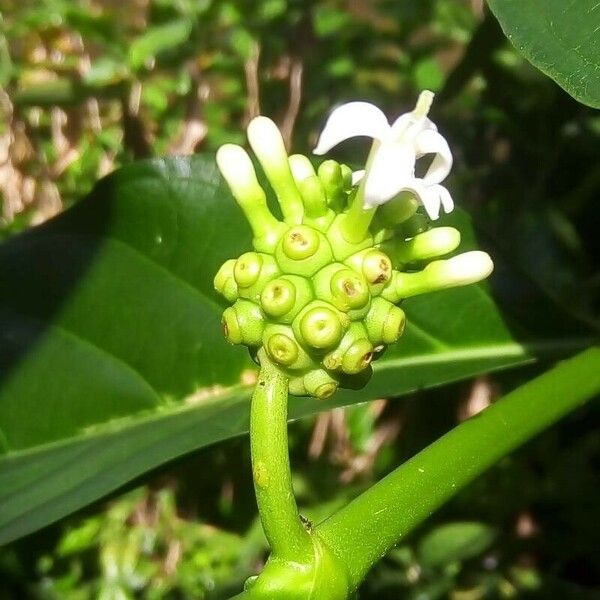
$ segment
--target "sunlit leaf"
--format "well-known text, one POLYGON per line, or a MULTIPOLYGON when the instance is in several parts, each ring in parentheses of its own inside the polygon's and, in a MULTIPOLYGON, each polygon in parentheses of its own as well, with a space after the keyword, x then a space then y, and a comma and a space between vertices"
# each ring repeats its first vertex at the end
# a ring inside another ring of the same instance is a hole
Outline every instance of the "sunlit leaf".
MULTIPOLYGON (((249 247, 251 233, 218 174, 212 157, 197 156, 193 158, 145 161, 131 165, 102 180, 85 200, 51 221, 0 245, 0 440, 5 454, 0 459, 0 543, 19 537, 78 509, 141 474, 187 452, 246 431, 250 384, 256 368, 244 349, 226 344, 219 324, 223 306, 212 287, 213 274, 224 260, 238 255, 249 247)), ((363 391, 341 393, 327 403, 304 398, 292 400, 291 417, 298 417, 339 405, 400 394, 531 361, 537 356, 561 355, 587 343, 579 334, 554 333, 562 320, 555 317, 539 331, 516 323, 500 310, 484 286, 474 286, 407 300, 408 327, 401 341, 376 362, 374 378, 363 391)), ((457 213, 451 222, 461 228, 467 248, 473 243, 467 217, 457 213)))

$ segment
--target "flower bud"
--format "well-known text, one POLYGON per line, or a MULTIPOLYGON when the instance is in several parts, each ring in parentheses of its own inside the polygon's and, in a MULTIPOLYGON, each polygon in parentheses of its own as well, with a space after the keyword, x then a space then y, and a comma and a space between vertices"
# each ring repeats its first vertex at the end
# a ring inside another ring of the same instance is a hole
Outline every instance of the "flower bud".
POLYGON ((349 192, 353 187, 352 180, 353 173, 351 168, 345 164, 341 164, 340 166, 342 178, 343 188, 345 192, 349 192))
MULTIPOLYGON (((320 180, 315 174, 299 182, 298 186, 304 202, 306 218, 313 220, 322 218, 326 216, 328 212, 327 201, 325 193, 320 180)), ((323 224, 329 224, 333 219, 334 213, 330 211, 330 218, 323 224)))
POLYGON ((252 161, 244 149, 239 146, 231 144, 226 144, 218 149, 216 156, 217 164, 234 197, 243 211, 252 229, 254 237, 253 242, 255 249, 263 251, 272 251, 286 226, 277 220, 271 213, 267 205, 265 192, 258 182, 252 161))
POLYGON ((382 296, 393 303, 397 302, 401 299, 420 294, 453 287, 466 285, 477 282, 487 277, 493 271, 493 264, 488 254, 481 251, 470 251, 445 260, 440 260, 429 263, 421 272, 408 273, 394 272, 391 283, 382 291, 382 296))
POLYGON ((290 224, 300 223, 302 218, 303 210, 301 198, 290 169, 283 139, 281 133, 273 121, 263 116, 258 116, 251 121, 247 130, 249 142, 276 194, 286 222, 290 224))
POLYGON ((356 374, 367 368, 371 363, 373 356, 373 347, 367 338, 362 338, 355 341, 344 354, 342 358, 341 368, 344 373, 349 374, 356 374))
POLYGON ((277 278, 266 285, 261 294, 260 302, 263 310, 267 315, 274 317, 279 317, 289 312, 294 308, 296 301, 296 287, 291 281, 281 278, 277 278))
POLYGON ((240 297, 252 300, 258 300, 264 285, 279 274, 279 269, 273 257, 267 254, 248 252, 239 257, 234 267, 234 277, 238 287, 238 292, 240 297))
MULTIPOLYGON (((366 282, 364 278, 353 270, 346 268, 337 272, 332 276, 330 286, 332 297, 332 304, 337 308, 345 312, 368 308, 368 304, 370 300, 370 293, 366 282)), ((355 314, 351 317, 356 319, 359 315, 355 314)))
POLYGON ((339 212, 344 208, 346 196, 344 189, 344 178, 340 164, 333 160, 326 160, 318 167, 318 176, 321 181, 327 197, 328 204, 335 212, 339 212))
POLYGON ((339 342, 344 332, 345 325, 349 322, 346 316, 345 323, 342 321, 343 315, 334 309, 334 307, 324 302, 317 301, 313 301, 306 306, 295 319, 292 325, 294 329, 297 339, 309 346, 316 349, 324 349, 333 347, 339 342))
POLYGON ((399 241, 395 246, 393 253, 393 257, 396 262, 400 264, 405 264, 418 261, 430 260, 451 252, 457 248, 461 239, 459 231, 452 227, 437 227, 418 234, 411 239, 399 241))
POLYGON ((310 160, 305 155, 299 154, 294 154, 289 157, 288 161, 293 176, 297 184, 309 177, 317 175, 310 160))
POLYGON ((296 340, 294 332, 291 327, 283 325, 267 325, 263 335, 263 341, 265 349, 269 357, 272 361, 289 369, 294 370, 300 370, 309 368, 314 364, 311 358, 304 349, 302 349, 296 340))
POLYGON ((312 396, 318 399, 326 399, 332 396, 338 388, 339 384, 337 380, 335 379, 323 369, 315 369, 306 374, 303 379, 303 383, 307 393, 312 396))
POLYGON ((304 384, 304 377, 301 375, 289 378, 288 390, 290 395, 297 396, 307 396, 309 395, 304 384))
POLYGON ((391 279, 393 271, 391 259, 383 252, 374 248, 371 248, 357 253, 346 259, 345 263, 358 272, 362 273, 368 284, 372 295, 378 295, 391 279))
POLYGON ((277 247, 275 257, 281 269, 286 273, 310 277, 333 259, 330 246, 324 235, 311 227, 304 225, 300 225, 291 228, 285 233, 277 247))
POLYGON ((317 298, 326 302, 332 302, 331 282, 332 278, 337 272, 345 270, 347 268, 343 263, 335 262, 329 264, 317 272, 312 278, 313 287, 317 298))
POLYGON ((486 252, 480 251, 469 251, 446 260, 438 261, 429 264, 424 270, 427 274, 430 284, 436 289, 467 285, 478 282, 488 277, 493 271, 493 263, 490 257, 486 252))
POLYGON ((291 323, 295 317, 308 303, 314 299, 311 285, 308 280, 302 277, 293 275, 285 275, 267 283, 261 294, 260 303, 263 310, 267 315, 279 322, 286 323, 291 323))
POLYGON ((351 374, 359 373, 369 365, 373 357, 373 347, 368 339, 367 332, 361 322, 352 323, 343 337, 337 348, 325 356, 323 360, 323 364, 327 370, 336 370, 341 369, 344 373, 351 374))
POLYGON ((255 252, 248 252, 241 255, 236 261, 233 272, 237 285, 246 288, 255 284, 258 280, 263 263, 263 259, 261 255, 255 252))
POLYGON ((238 297, 238 290, 236 282, 233 275, 234 267, 236 263, 236 259, 230 259, 223 264, 217 273, 214 279, 214 288, 230 302, 235 302, 238 297))
POLYGON ((260 345, 265 325, 263 316, 259 307, 255 304, 247 300, 238 300, 232 307, 228 307, 223 313, 222 322, 224 333, 227 339, 234 344, 243 344, 249 346, 256 346, 260 345))
POLYGON ((344 228, 346 214, 341 214, 336 217, 327 231, 327 238, 333 253, 334 258, 338 261, 344 261, 361 250, 365 250, 372 247, 374 243, 372 236, 367 233, 363 239, 359 242, 348 241, 344 228))
POLYGON ((404 330, 406 318, 404 312, 398 307, 389 302, 383 298, 379 297, 373 300, 369 311, 365 319, 365 325, 369 338, 373 345, 385 344, 387 345, 396 342, 401 336, 404 330))
POLYGON ((404 192, 400 193, 397 197, 380 207, 377 216, 377 223, 388 228, 391 228, 405 222, 416 214, 420 204, 416 197, 410 192, 404 192))
POLYGON ((267 340, 265 346, 266 351, 273 361, 285 366, 288 366, 294 363, 298 357, 298 344, 291 338, 284 334, 277 333, 270 336, 267 340))

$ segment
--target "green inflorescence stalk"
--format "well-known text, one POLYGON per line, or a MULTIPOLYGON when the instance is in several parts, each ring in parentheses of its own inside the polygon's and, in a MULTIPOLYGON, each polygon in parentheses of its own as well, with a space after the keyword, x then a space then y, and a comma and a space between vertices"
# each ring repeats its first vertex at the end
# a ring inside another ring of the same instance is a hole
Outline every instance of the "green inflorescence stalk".
POLYGON ((282 371, 272 364, 263 351, 259 357, 261 367, 251 403, 250 434, 253 477, 258 508, 265 534, 273 553, 282 559, 304 561, 312 555, 312 545, 309 536, 300 519, 292 487, 288 448, 287 425, 288 381, 282 371))

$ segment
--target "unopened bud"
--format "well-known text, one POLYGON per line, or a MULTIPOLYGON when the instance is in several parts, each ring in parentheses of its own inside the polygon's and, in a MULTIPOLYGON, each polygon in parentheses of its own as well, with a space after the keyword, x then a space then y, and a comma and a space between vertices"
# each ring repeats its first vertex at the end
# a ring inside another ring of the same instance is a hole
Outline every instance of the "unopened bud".
POLYGON ((470 251, 451 258, 444 261, 437 261, 427 266, 425 270, 429 269, 428 277, 430 281, 436 288, 443 287, 450 287, 467 285, 478 282, 486 278, 492 273, 494 265, 490 257, 486 252, 480 251, 470 251))
MULTIPOLYGON (((328 212, 326 195, 320 180, 315 174, 299 182, 298 186, 304 202, 306 217, 310 219, 318 219, 325 216, 328 212)), ((329 223, 333 219, 334 215, 331 211, 329 223)))
POLYGON ((308 394, 319 399, 326 399, 332 396, 337 389, 339 384, 340 383, 324 370, 320 369, 315 369, 306 374, 303 379, 304 386, 308 394))
POLYGON ((287 153, 281 133, 274 122, 266 117, 260 116, 253 119, 248 126, 248 139, 253 150, 260 162, 276 194, 286 222, 293 224, 300 223, 302 218, 303 210, 301 199, 289 166, 287 153))
POLYGON ((313 228, 305 225, 300 225, 291 228, 286 232, 276 250, 276 259, 283 271, 292 274, 310 277, 333 259, 330 245, 324 235, 313 228))
POLYGON ((363 308, 367 305, 370 299, 370 295, 368 287, 365 280, 353 270, 346 268, 335 273, 331 280, 330 288, 332 295, 332 302, 337 308, 346 312, 363 308))
POLYGON ((234 267, 234 278, 237 283, 239 296, 246 299, 257 301, 265 285, 280 273, 279 269, 273 257, 267 254, 248 252, 239 257, 234 267))
POLYGON ((318 349, 324 349, 333 347, 339 342, 344 332, 344 326, 341 319, 341 315, 331 306, 323 302, 315 301, 306 306, 294 321, 293 325, 297 338, 301 340, 309 346, 318 349))
POLYGON ((333 160, 326 160, 318 167, 318 175, 324 188, 327 198, 329 206, 337 212, 343 208, 345 195, 344 188, 344 178, 340 164, 333 160))
POLYGON ((369 342, 367 331, 361 322, 354 322, 350 326, 337 347, 323 358, 323 364, 327 370, 335 370, 339 369, 348 374, 356 374, 369 365, 373 357, 373 345, 369 342))
POLYGON ((296 286, 290 281, 282 278, 278 278, 268 283, 261 294, 261 306, 265 313, 274 317, 279 317, 289 312, 294 308, 296 300, 296 286))
POLYGON ((395 272, 392 280, 382 293, 383 297, 396 304, 400 299, 420 294, 475 283, 489 276, 493 269, 493 262, 487 253, 480 251, 472 251, 444 260, 440 260, 429 263, 421 272, 405 273, 395 272))
POLYGON ((429 260, 449 253, 456 249, 460 243, 460 232, 456 229, 452 227, 437 227, 421 233, 410 239, 397 243, 395 249, 394 258, 398 263, 405 264, 418 261, 429 260))
POLYGON ((249 156, 242 147, 231 144, 226 144, 217 151, 216 159, 218 166, 234 197, 243 211, 253 231, 255 248, 263 250, 273 250, 281 234, 284 227, 271 213, 267 206, 265 193, 258 182, 254 168, 249 156))
POLYGON ((303 277, 292 275, 286 275, 270 282, 266 285, 261 295, 260 302, 264 312, 279 322, 286 323, 291 323, 297 314, 310 302, 314 299, 312 287, 308 280, 303 277))
POLYGON ((379 297, 372 301, 370 310, 365 319, 365 325, 370 340, 374 345, 385 344, 387 345, 396 342, 401 336, 404 330, 406 318, 404 312, 398 307, 389 302, 383 298, 379 297))
POLYGON ((214 284, 215 290, 225 297, 228 301, 232 303, 236 301, 238 297, 238 290, 233 273, 236 260, 234 259, 230 259, 223 264, 217 273, 214 279, 214 284))
POLYGON ((348 192, 352 189, 353 185, 352 180, 353 173, 351 168, 345 164, 341 164, 340 166, 342 178, 343 187, 344 191, 348 192))
POLYGON ((266 351, 272 360, 282 365, 288 366, 292 364, 297 360, 299 348, 295 340, 282 333, 276 333, 268 337, 265 345, 266 351))
POLYGON ((294 370, 304 370, 310 368, 314 364, 311 358, 304 349, 301 348, 296 339, 294 331, 290 326, 284 325, 275 325, 271 324, 266 326, 263 337, 263 341, 266 352, 272 361, 289 369, 294 370))
POLYGON ((369 286, 372 295, 378 295, 381 291, 391 279, 393 270, 390 258, 383 252, 377 249, 371 248, 357 253, 346 259, 345 263, 364 276, 369 286))
POLYGON ((225 336, 232 344, 243 344, 249 346, 256 346, 260 345, 265 325, 263 316, 259 307, 255 304, 247 300, 238 300, 233 306, 226 309, 223 314, 222 323, 225 336))
POLYGON ((234 276, 237 284, 241 287, 249 287, 256 283, 258 280, 263 263, 263 259, 261 255, 255 252, 248 252, 241 255, 237 260, 234 267, 234 276))
POLYGON ((373 346, 366 337, 355 341, 344 354, 342 358, 341 368, 344 373, 349 374, 356 374, 367 368, 371 363, 373 356, 373 346))
POLYGON ((314 168, 310 160, 305 156, 301 154, 294 154, 289 157, 288 161, 293 176, 297 184, 307 178, 316 175, 314 168))

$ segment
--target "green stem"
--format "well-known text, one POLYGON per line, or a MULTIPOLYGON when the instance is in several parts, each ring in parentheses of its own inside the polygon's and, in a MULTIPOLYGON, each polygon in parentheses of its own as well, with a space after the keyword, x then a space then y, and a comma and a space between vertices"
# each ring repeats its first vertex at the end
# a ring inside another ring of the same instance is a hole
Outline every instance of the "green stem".
POLYGON ((346 564, 353 589, 357 587, 367 572, 383 555, 440 506, 502 457, 600 392, 600 346, 585 351, 517 389, 481 413, 461 424, 408 461, 355 500, 317 527, 317 532, 334 553, 346 564))
POLYGON ((350 203, 349 208, 341 222, 340 228, 345 239, 351 243, 359 243, 365 239, 372 221, 377 211, 377 207, 368 208, 364 208, 364 197, 367 178, 373 161, 380 146, 380 142, 374 139, 365 167, 365 173, 360 183, 357 191, 350 203))
POLYGON ((261 368, 251 403, 250 436, 254 487, 260 516, 264 531, 274 556, 286 560, 301 561, 312 555, 312 542, 300 519, 292 487, 288 448, 287 425, 288 379, 280 370, 269 361, 264 352, 259 352, 261 368))

